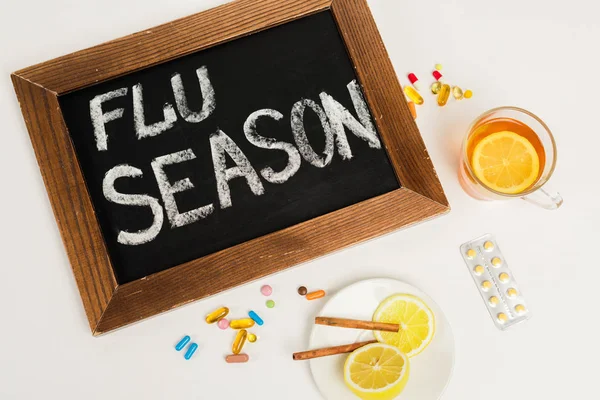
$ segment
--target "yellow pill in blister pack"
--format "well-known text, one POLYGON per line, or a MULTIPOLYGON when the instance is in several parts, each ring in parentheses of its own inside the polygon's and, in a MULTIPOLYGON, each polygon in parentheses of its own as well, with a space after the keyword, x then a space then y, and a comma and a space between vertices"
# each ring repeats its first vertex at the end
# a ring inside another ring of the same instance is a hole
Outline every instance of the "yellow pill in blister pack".
POLYGON ((237 334, 232 345, 232 350, 233 354, 239 354, 241 351, 244 345, 247 338, 247 330, 243 329, 237 332, 237 334))
POLYGON ((220 308, 219 308, 207 315, 205 319, 207 323, 211 324, 217 322, 227 316, 230 310, 226 307, 222 307, 220 308))
POLYGON ((485 241, 483 246, 486 251, 490 251, 494 249, 494 245, 493 242, 489 241, 485 241))
POLYGON ((473 259, 477 254, 475 250, 473 249, 469 249, 466 253, 466 254, 469 259, 473 259))
POLYGON ((488 300, 489 304, 494 307, 497 305, 498 305, 499 301, 498 297, 494 296, 491 296, 488 300))
POLYGON ((508 321, 508 316, 504 313, 498 313, 497 315, 497 319, 500 323, 504 323, 508 321))
POLYGON ((231 320, 229 326, 233 329, 241 329, 250 328, 254 326, 255 325, 255 321, 253 319, 250 318, 231 320))
POLYGON ((443 84, 438 94, 437 101, 438 105, 441 107, 445 106, 447 103, 451 90, 450 86, 447 84, 443 84))
POLYGON ((504 283, 508 282, 510 279, 510 278, 509 274, 503 272, 499 274, 499 280, 504 283))
POLYGON ((508 297, 511 298, 513 298, 517 296, 518 294, 517 290, 514 288, 508 288, 506 292, 508 297))
POLYGON ((424 103, 424 99, 422 97, 413 87, 409 86, 405 86, 404 88, 404 92, 408 98, 409 97, 415 104, 419 105, 421 105, 424 103))
POLYGON ((493 287, 491 286, 493 286, 491 282, 486 280, 482 282, 481 287, 484 291, 487 291, 493 287))
POLYGON ((526 310, 525 306, 521 304, 519 304, 514 307, 514 308, 517 313, 521 314, 525 312, 526 310))
POLYGON ((491 263, 494 267, 498 267, 502 265, 502 260, 500 258, 496 257, 495 257, 491 259, 491 263))
POLYGON ((483 266, 479 265, 478 265, 474 267, 474 270, 473 270, 476 275, 482 275, 484 273, 485 269, 483 266))

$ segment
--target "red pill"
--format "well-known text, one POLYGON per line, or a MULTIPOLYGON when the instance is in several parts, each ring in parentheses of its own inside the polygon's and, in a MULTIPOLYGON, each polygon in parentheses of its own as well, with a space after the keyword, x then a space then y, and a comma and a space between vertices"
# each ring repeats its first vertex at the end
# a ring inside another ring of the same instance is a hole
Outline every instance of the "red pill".
POLYGON ((408 78, 411 83, 415 88, 415 89, 420 90, 420 86, 418 82, 419 81, 415 74, 413 73, 409 73, 408 76, 408 78))
POLYGON ((440 80, 442 78, 442 74, 439 71, 435 70, 434 70, 432 74, 433 76, 436 80, 440 80))

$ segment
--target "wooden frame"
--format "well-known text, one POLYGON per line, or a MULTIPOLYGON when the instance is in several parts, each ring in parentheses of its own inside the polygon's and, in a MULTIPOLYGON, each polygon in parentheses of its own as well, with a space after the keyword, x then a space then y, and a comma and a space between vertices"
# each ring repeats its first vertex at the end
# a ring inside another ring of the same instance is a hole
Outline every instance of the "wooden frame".
POLYGON ((141 32, 17 71, 11 76, 55 215, 72 267, 92 332, 98 335, 323 255, 330 252, 448 212, 449 206, 424 144, 404 99, 404 95, 365 0, 240 0, 141 32), (73 146, 59 106, 58 96, 103 81, 142 69, 325 10, 331 10, 355 68, 391 162, 403 188, 186 263, 127 284, 118 285, 73 146))

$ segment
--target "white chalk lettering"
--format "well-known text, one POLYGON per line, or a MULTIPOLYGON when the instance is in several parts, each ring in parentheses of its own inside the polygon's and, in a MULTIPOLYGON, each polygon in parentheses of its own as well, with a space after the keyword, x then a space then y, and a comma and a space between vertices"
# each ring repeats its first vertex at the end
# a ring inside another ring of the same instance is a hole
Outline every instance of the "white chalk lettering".
POLYGON ((128 92, 128 88, 122 88, 104 94, 95 96, 89 103, 91 120, 93 125, 96 144, 98 151, 107 151, 108 139, 105 127, 107 123, 122 117, 124 112, 124 108, 118 108, 108 112, 104 113, 102 109, 102 103, 106 102, 112 99, 125 96, 128 92))
POLYGON ((256 128, 257 120, 261 117, 269 117, 277 121, 281 120, 284 116, 279 112, 272 109, 263 109, 252 113, 247 119, 244 125, 244 132, 247 139, 250 143, 257 147, 265 149, 273 149, 285 151, 288 155, 288 163, 284 169, 279 172, 275 172, 271 167, 267 167, 261 170, 261 174, 267 182, 279 184, 284 183, 298 171, 301 165, 301 160, 300 153, 293 145, 289 143, 258 135, 256 128))
POLYGON ((326 114, 318 104, 309 99, 304 99, 295 103, 291 112, 291 126, 295 141, 302 156, 306 161, 316 167, 322 168, 326 166, 330 163, 333 156, 334 146, 334 140, 330 125, 326 114), (307 106, 313 110, 317 115, 321 123, 325 136, 325 145, 322 157, 317 154, 311 146, 306 135, 304 120, 304 113, 307 106))
POLYGON ((224 209, 232 206, 229 186, 228 182, 237 177, 244 177, 253 194, 258 196, 264 194, 264 187, 258 175, 247 158, 241 150, 230 137, 220 130, 210 136, 210 143, 219 199, 221 208, 224 209), (226 167, 226 154, 228 154, 237 166, 229 168, 226 167))
POLYGON ((164 120, 154 123, 150 125, 146 125, 145 120, 145 116, 143 102, 143 89, 141 84, 138 84, 132 87, 135 128, 138 139, 156 136, 167 130, 172 128, 177 120, 177 116, 172 105, 168 103, 164 103, 163 110, 164 120))
POLYGON ((117 238, 118 242, 125 245, 140 245, 152 241, 159 233, 163 224, 163 210, 158 200, 151 196, 144 194, 125 194, 117 192, 114 186, 115 181, 120 178, 126 177, 135 178, 142 177, 143 174, 141 170, 126 164, 122 164, 114 167, 106 173, 103 182, 103 193, 106 199, 111 202, 122 205, 150 207, 153 214, 153 222, 149 228, 134 232, 120 231, 117 238))
POLYGON ((349 92, 360 122, 343 106, 329 95, 323 91, 320 95, 322 104, 335 136, 338 150, 343 159, 351 159, 352 153, 345 132, 344 127, 348 128, 354 135, 366 141, 371 148, 381 149, 381 144, 374 126, 366 103, 363 97, 359 86, 355 80, 346 85, 349 92))
POLYGON ((171 78, 171 82, 177 108, 184 120, 190 123, 197 123, 201 122, 211 115, 216 106, 215 97, 215 92, 209 77, 207 68, 204 66, 196 70, 196 72, 200 85, 203 104, 200 112, 192 112, 189 108, 181 76, 177 73, 171 78))
POLYGON ((194 188, 193 183, 187 178, 178 181, 171 184, 164 170, 164 166, 180 163, 197 158, 191 149, 190 149, 155 158, 151 163, 165 207, 166 212, 172 228, 181 227, 192 223, 211 214, 214 209, 213 204, 206 205, 184 213, 180 213, 177 206, 174 194, 179 193, 194 188))

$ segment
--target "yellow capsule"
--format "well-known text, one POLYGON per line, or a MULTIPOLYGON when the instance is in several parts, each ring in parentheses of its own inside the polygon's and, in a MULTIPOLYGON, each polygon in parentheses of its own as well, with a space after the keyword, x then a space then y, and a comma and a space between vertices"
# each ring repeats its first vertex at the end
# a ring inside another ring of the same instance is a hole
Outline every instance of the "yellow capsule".
POLYGON ((431 92, 434 94, 438 94, 440 90, 442 87, 442 83, 439 81, 435 81, 431 86, 431 92))
POLYGON ((498 267, 502 264, 502 260, 500 258, 496 257, 495 257, 493 258, 492 258, 491 262, 494 267, 498 267))
POLYGON ((478 265, 474 267, 474 273, 477 275, 482 275, 485 270, 483 266, 479 265, 478 265))
POLYGON ((509 274, 502 272, 499 276, 500 281, 506 283, 504 282, 508 282, 510 278, 509 274))
POLYGON ((497 316, 498 321, 501 323, 505 323, 508 319, 507 315, 503 313, 498 313, 497 316))
POLYGON ((233 329, 241 329, 250 328, 254 326, 255 325, 255 321, 253 319, 249 318, 245 318, 243 319, 231 320, 229 326, 233 329))
POLYGON ((494 245, 493 242, 489 241, 486 241, 483 246, 485 250, 490 251, 494 249, 494 245))
POLYGON ((208 324, 211 324, 217 322, 227 316, 230 310, 226 307, 222 307, 220 308, 219 308, 207 315, 205 319, 208 324))
POLYGON ((247 337, 247 330, 243 329, 239 331, 238 332, 235 338, 232 346, 232 350, 233 354, 239 354, 241 351, 246 341, 247 337))
POLYGON ((252 343, 256 342, 257 338, 257 336, 255 334, 251 333, 250 332, 247 336, 247 340, 252 343))
POLYGON ((464 98, 468 99, 472 97, 473 94, 471 90, 466 90, 464 94, 464 98))
POLYGON ((525 306, 521 304, 519 304, 514 307, 514 308, 516 312, 520 314, 525 312, 526 310, 525 306))
POLYGON ((457 86, 454 86, 452 89, 452 93, 455 99, 460 100, 464 97, 464 94, 461 88, 457 86))
POLYGON ((484 291, 486 291, 492 288, 492 283, 486 280, 482 282, 481 286, 484 291))
POLYGON ((404 92, 414 103, 418 105, 423 105, 424 101, 421 95, 411 86, 405 86, 404 88, 404 92))
POLYGON ((466 253, 467 257, 470 259, 474 258, 476 255, 476 251, 473 249, 469 249, 466 253))
POLYGON ((446 105, 449 98, 450 93, 451 89, 449 85, 447 84, 443 84, 438 94, 437 100, 438 106, 442 107, 446 105))
POLYGON ((506 293, 511 298, 512 298, 516 297, 518 293, 516 289, 512 288, 509 288, 506 293))
POLYGON ((498 297, 494 296, 491 296, 488 301, 491 306, 496 306, 499 302, 499 301, 498 297))

